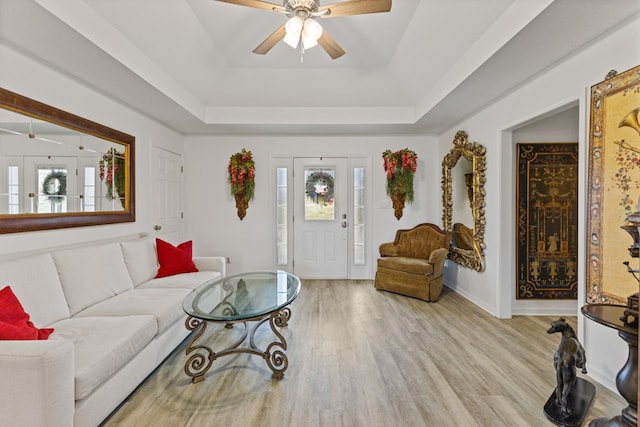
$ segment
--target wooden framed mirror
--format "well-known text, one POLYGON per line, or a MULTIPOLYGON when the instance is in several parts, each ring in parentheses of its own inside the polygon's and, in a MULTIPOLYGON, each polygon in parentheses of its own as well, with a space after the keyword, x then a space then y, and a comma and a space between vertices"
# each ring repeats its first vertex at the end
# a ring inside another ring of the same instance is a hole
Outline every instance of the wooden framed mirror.
POLYGON ((485 208, 485 194, 486 148, 477 142, 469 143, 466 132, 458 130, 453 141, 453 147, 443 160, 442 165, 443 217, 443 228, 451 233, 452 238, 449 255, 451 260, 463 266, 479 271, 483 271, 485 266, 484 260, 485 208))
POLYGON ((4 89, 0 87, 0 234, 127 222, 135 222, 134 176, 135 140, 132 136, 4 89))

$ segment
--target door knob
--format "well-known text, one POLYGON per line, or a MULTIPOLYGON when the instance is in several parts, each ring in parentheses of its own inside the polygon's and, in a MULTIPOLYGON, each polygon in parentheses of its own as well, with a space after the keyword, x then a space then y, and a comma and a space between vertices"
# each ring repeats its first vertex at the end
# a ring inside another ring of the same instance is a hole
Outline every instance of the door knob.
POLYGON ((155 231, 160 231, 162 227, 159 225, 155 225, 154 228, 155 231))

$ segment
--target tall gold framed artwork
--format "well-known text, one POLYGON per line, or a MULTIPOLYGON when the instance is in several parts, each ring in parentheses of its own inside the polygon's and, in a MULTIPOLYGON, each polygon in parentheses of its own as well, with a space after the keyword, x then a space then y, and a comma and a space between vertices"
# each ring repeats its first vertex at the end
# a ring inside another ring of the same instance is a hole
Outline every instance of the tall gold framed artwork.
POLYGON ((628 262, 631 268, 637 269, 639 260, 630 256, 628 249, 633 243, 633 239, 623 228, 629 215, 639 210, 638 203, 640 199, 640 66, 622 73, 610 72, 606 79, 591 87, 588 200, 588 253, 587 276, 587 302, 598 302, 626 304, 627 297, 638 291, 638 282, 623 263, 628 262))

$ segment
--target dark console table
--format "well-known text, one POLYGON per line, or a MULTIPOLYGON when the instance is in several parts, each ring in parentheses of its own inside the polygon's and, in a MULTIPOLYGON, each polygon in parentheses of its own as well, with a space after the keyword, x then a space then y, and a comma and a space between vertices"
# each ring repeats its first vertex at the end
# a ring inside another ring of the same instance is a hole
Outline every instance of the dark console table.
POLYGON ((591 320, 618 331, 618 335, 626 342, 629 348, 627 361, 616 377, 616 385, 620 394, 627 401, 628 406, 622 410, 621 414, 610 419, 602 418, 593 420, 588 426, 593 427, 600 427, 637 426, 637 395, 638 373, 638 328, 630 326, 621 320, 627 307, 623 306, 607 304, 587 304, 580 309, 584 315, 591 320))

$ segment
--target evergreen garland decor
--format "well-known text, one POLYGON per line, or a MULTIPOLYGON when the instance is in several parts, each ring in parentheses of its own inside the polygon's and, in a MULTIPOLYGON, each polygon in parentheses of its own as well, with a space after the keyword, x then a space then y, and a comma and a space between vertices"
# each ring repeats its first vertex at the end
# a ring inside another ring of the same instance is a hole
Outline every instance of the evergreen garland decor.
POLYGON ((119 152, 114 148, 110 148, 103 156, 99 163, 99 175, 101 180, 105 182, 107 191, 106 198, 110 201, 119 198, 124 207, 125 181, 125 167, 123 154, 119 152))
POLYGON ((243 148, 241 152, 236 153, 231 156, 228 167, 228 181, 230 185, 230 190, 236 201, 237 214, 241 221, 246 215, 246 210, 250 202, 255 197, 255 164, 251 152, 243 148))
POLYGON ((406 148, 393 152, 390 150, 385 150, 382 155, 384 162, 384 169, 387 175, 386 184, 386 192, 392 199, 394 210, 394 214, 398 220, 402 217, 405 202, 413 203, 414 197, 413 178, 417 168, 417 154, 413 151, 406 148))

